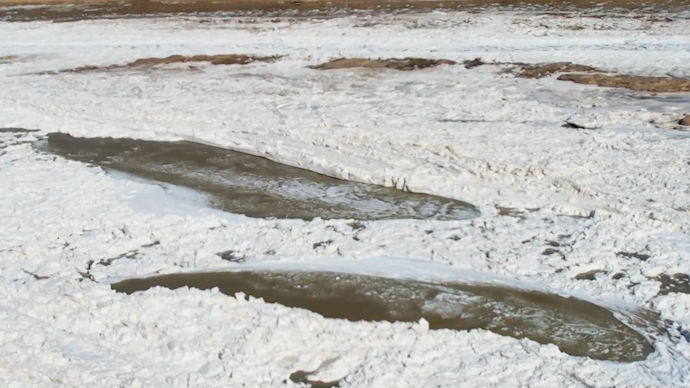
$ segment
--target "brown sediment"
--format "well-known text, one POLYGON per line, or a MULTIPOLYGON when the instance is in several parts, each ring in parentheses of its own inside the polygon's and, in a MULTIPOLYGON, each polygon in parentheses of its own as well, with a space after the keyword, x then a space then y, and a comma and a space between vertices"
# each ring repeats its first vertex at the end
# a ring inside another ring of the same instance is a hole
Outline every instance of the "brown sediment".
POLYGON ((19 56, 15 55, 3 55, 5 56, 0 56, 0 64, 12 63, 13 62, 17 61, 19 58, 19 56))
POLYGON ((72 73, 83 73, 103 71, 122 70, 144 69, 162 65, 166 65, 180 63, 208 63, 212 65, 245 65, 256 62, 272 62, 278 60, 282 56, 257 56, 241 54, 221 54, 219 55, 198 55, 192 56, 176 55, 160 58, 142 58, 126 64, 118 64, 103 66, 94 66, 88 65, 70 69, 64 69, 57 72, 44 72, 40 74, 72 73))
MULTIPOLYGON (((337 6, 371 4, 369 5, 401 4, 417 4, 421 5, 429 3, 434 4, 440 3, 443 1, 423 0, 236 0, 232 1, 224 0, 143 0, 128 1, 116 0, 0 0, 0 5, 10 6, 27 5, 40 5, 83 4, 94 5, 128 3, 191 4, 220 3, 240 4, 244 5, 253 4, 258 7, 270 4, 313 5, 333 4, 337 6)), ((513 5, 571 5, 585 7, 595 6, 626 7, 638 7, 646 5, 681 5, 687 2, 674 0, 667 1, 611 0, 604 1, 584 0, 447 0, 442 3, 452 4, 488 5, 493 4, 506 6, 513 5)))
MULTIPOLYGON (((88 19, 111 18, 130 18, 147 16, 178 14, 211 14, 221 12, 239 14, 250 13, 254 16, 284 14, 292 16, 301 15, 313 16, 315 12, 324 15, 335 16, 333 10, 388 10, 408 9, 425 10, 442 8, 447 9, 469 9, 479 7, 460 0, 440 1, 398 0, 233 0, 199 0, 172 2, 145 0, 113 1, 105 0, 0 0, 0 5, 38 5, 39 7, 22 9, 0 10, 0 19, 15 21, 47 20, 68 22, 88 19)), ((489 0, 478 0, 486 5, 489 0)))
POLYGON ((512 208, 497 206, 495 207, 498 211, 498 215, 501 216, 507 216, 516 217, 521 215, 525 213, 512 208))
MULTIPOLYGON (((24 21, 47 20, 58 22, 67 22, 93 19, 132 18, 192 14, 196 16, 207 14, 221 13, 236 15, 268 16, 273 17, 283 15, 313 17, 317 15, 321 17, 336 17, 344 14, 365 11, 378 13, 391 12, 417 12, 438 9, 471 11, 494 10, 528 10, 546 12, 551 15, 574 17, 573 11, 590 9, 596 11, 588 13, 589 17, 605 16, 610 17, 649 17, 638 13, 672 12, 683 9, 689 4, 690 0, 611 0, 607 1, 579 0, 405 0, 190 0, 184 1, 138 0, 0 0, 0 20, 11 21, 24 21), (21 6, 32 5, 32 7, 21 7, 3 8, 2 6, 21 6)), ((667 17, 659 17, 659 21, 673 21, 667 17)))
POLYGON ((319 70, 329 70, 338 69, 359 68, 378 69, 385 68, 406 71, 421 69, 443 65, 456 65, 455 61, 444 59, 432 60, 434 59, 412 58, 369 59, 365 58, 340 58, 317 65, 309 66, 309 68, 319 70))
MULTIPOLYGON (((543 9, 552 11, 586 9, 644 10, 645 9, 672 10, 688 4, 688 0, 612 0, 604 1, 582 0, 448 0, 444 1, 432 0, 229 0, 188 0, 184 1, 138 0, 121 1, 117 0, 0 0, 0 5, 11 6, 25 5, 42 6, 54 15, 59 11, 56 6, 64 5, 71 8, 88 6, 90 14, 115 15, 133 15, 164 13, 187 13, 254 10, 269 11, 295 10, 351 9, 355 10, 368 9, 411 9, 426 10, 439 8, 469 10, 487 8, 498 8, 515 9, 528 7, 534 9, 543 9)), ((40 13, 30 13, 27 15, 40 15, 40 13)), ((78 13, 72 16, 79 17, 78 13)))
POLYGON ((597 275, 602 273, 606 273, 606 271, 602 270, 592 270, 576 275, 575 278, 577 280, 595 280, 597 275))
POLYGON ((598 72, 596 68, 590 66, 578 64, 574 64, 570 62, 554 62, 556 63, 538 64, 532 64, 516 63, 516 75, 525 78, 541 78, 550 76, 556 73, 567 73, 576 72, 580 73, 591 72, 598 72))
POLYGON ((500 216, 519 217, 523 218, 527 213, 533 213, 541 209, 537 208, 526 208, 522 210, 517 209, 508 207, 496 206, 495 207, 498 211, 498 215, 500 216))
POLYGON ((199 62, 207 62, 213 65, 230 65, 234 64, 243 65, 255 62, 271 62, 280 58, 280 56, 263 56, 265 57, 240 54, 222 54, 220 55, 198 55, 192 56, 174 55, 162 58, 147 58, 139 59, 124 66, 130 67, 153 66, 174 63, 199 62))
MULTIPOLYGON (((486 65, 507 66, 504 72, 513 74, 518 77, 535 79, 551 76, 558 73, 562 73, 557 80, 604 87, 621 88, 637 91, 657 93, 690 92, 690 79, 677 77, 657 77, 620 74, 607 74, 603 71, 594 67, 570 62, 559 62, 539 64, 532 64, 517 62, 485 62, 480 58, 463 61, 464 68, 471 69, 486 65)), ((690 115, 678 121, 682 125, 690 125, 690 115)))
POLYGON ((576 72, 580 73, 599 72, 596 68, 587 65, 577 64, 570 62, 556 62, 550 63, 532 64, 520 62, 485 62, 480 58, 476 58, 472 60, 466 60, 462 63, 466 69, 470 69, 486 65, 508 66, 504 72, 512 73, 518 77, 527 78, 543 78, 558 73, 567 73, 576 72))
POLYGON ((602 87, 625 88, 630 90, 652 92, 657 93, 686 92, 690 92, 690 79, 673 77, 654 77, 627 75, 617 74, 619 75, 593 74, 562 74, 557 79, 563 81, 571 81, 579 84, 594 85, 602 87))

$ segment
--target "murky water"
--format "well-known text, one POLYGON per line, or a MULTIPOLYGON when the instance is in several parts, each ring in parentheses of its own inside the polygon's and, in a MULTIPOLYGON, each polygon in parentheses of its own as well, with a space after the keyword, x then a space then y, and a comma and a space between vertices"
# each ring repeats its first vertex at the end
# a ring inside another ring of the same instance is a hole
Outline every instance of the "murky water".
POLYGON ((223 1, 197 0, 173 2, 134 0, 119 2, 94 1, 74 4, 67 0, 62 3, 38 7, 0 8, 0 20, 17 21, 49 20, 56 21, 71 21, 104 18, 128 18, 178 15, 182 14, 227 16, 242 15, 265 16, 320 16, 331 17, 359 11, 390 12, 404 12, 427 11, 433 9, 461 10, 504 9, 527 10, 550 12, 585 10, 622 12, 627 11, 643 12, 676 11, 685 11, 690 3, 688 0, 607 0, 603 1, 589 0, 448 0, 444 1, 404 0, 248 0, 223 1))
POLYGON ((255 156, 190 142, 160 142, 126 139, 98 138, 78 138, 63 134, 50 134, 46 139, 35 144, 39 150, 59 155, 65 158, 96 165, 151 180, 190 188, 208 194, 212 206, 230 212, 255 217, 296 218, 310 220, 316 217, 365 220, 414 219, 457 220, 477 217, 478 211, 468 203, 436 196, 405 192, 397 189, 345 181, 277 163, 255 156))
POLYGON ((661 282, 659 295, 667 295, 671 293, 679 293, 690 294, 690 275, 679 273, 677 273, 672 275, 662 274, 653 279, 661 282))
POLYGON ((159 286, 174 289, 186 286, 201 289, 219 288, 221 292, 230 295, 241 292, 254 297, 263 298, 266 302, 307 309, 328 318, 346 319, 352 321, 391 321, 415 322, 424 317, 433 329, 470 330, 480 328, 515 338, 528 338, 543 344, 555 344, 565 353, 597 359, 631 362, 643 359, 654 350, 644 336, 615 318, 613 313, 602 307, 574 298, 567 298, 555 295, 500 286, 454 283, 435 283, 358 275, 318 272, 295 272, 264 271, 260 272, 225 272, 165 275, 141 279, 130 279, 111 285, 118 292, 131 293, 159 286))

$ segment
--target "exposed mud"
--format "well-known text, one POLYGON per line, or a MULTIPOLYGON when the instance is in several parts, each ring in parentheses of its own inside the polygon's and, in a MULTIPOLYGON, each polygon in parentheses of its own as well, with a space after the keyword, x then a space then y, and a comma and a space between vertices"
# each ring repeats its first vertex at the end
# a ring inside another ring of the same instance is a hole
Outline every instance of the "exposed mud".
MULTIPOLYGON (((655 93, 681 93, 690 91, 690 79, 675 77, 653 77, 618 74, 604 74, 604 71, 591 66, 566 62, 560 62, 537 64, 532 64, 517 62, 484 62, 480 57, 472 60, 465 60, 463 64, 465 68, 470 69, 486 65, 505 66, 504 73, 511 73, 518 77, 534 79, 548 77, 559 73, 557 80, 574 82, 581 84, 594 85, 602 87, 623 88, 633 91, 655 93)), ((677 100, 684 97, 674 96, 677 100)), ((690 117, 686 120, 690 125, 690 117)))
POLYGON ((592 270, 576 275, 575 278, 577 280, 595 280, 597 275, 606 273, 606 271, 602 270, 592 270))
POLYGON ((239 54, 221 54, 219 55, 197 55, 193 56, 173 55, 161 58, 142 58, 126 64, 116 64, 105 66, 84 66, 71 69, 64 69, 57 72, 45 72, 40 74, 73 73, 81 73, 98 72, 122 70, 136 70, 147 69, 159 66, 183 63, 207 63, 213 65, 245 65, 257 62, 274 62, 282 56, 258 56, 239 54))
MULTIPOLYGON (((173 289, 184 287, 207 289, 218 287, 221 292, 232 296, 240 292, 273 303, 310 310, 325 317, 358 321, 418 322, 422 317, 428 321, 431 329, 451 329, 458 330, 487 329, 498 334, 519 338, 528 338, 543 344, 552 343, 568 354, 617 361, 635 361, 645 359, 653 350, 645 336, 618 320, 611 311, 597 305, 574 298, 489 284, 437 283, 338 273, 264 271, 260 272, 228 272, 177 274, 127 280, 111 285, 118 292, 131 293, 159 286, 173 289)), ((640 315, 638 324, 647 326, 651 312, 646 311, 644 317, 640 315)))
POLYGON ((255 217, 268 218, 331 219, 335 218, 369 220, 398 219, 423 219, 454 220, 472 218, 479 214, 478 210, 465 202, 436 196, 406 192, 389 187, 345 181, 270 161, 264 158, 191 142, 159 142, 128 139, 96 138, 76 138, 68 135, 55 133, 36 143, 37 149, 81 162, 90 163, 157 182, 187 187, 207 195, 211 206, 230 212, 255 217))
POLYGON ((529 64, 519 63, 515 64, 516 68, 514 70, 519 77, 526 78, 543 78, 558 73, 581 72, 592 72, 599 71, 595 68, 590 66, 578 64, 574 64, 570 62, 555 62, 557 63, 537 64, 529 64))
POLYGON ((436 60, 419 58, 402 58, 380 59, 352 58, 340 58, 319 65, 309 66, 309 68, 319 70, 329 70, 355 68, 380 69, 384 68, 404 71, 408 71, 444 65, 455 65, 456 62, 445 59, 440 59, 436 60))
POLYGON ((26 8, 0 9, 0 20, 19 21, 49 20, 59 22, 65 22, 105 18, 124 18, 165 17, 171 15, 183 15, 187 14, 202 15, 223 14, 227 16, 247 15, 258 16, 268 16, 287 15, 295 17, 336 16, 336 12, 342 10, 369 10, 374 11, 385 10, 389 11, 414 9, 425 10, 441 8, 456 9, 468 8, 464 1, 454 0, 447 1, 399 0, 240 0, 204 0, 172 1, 139 0, 119 1, 87 0, 9 1, 0 0, 0 4, 15 5, 35 4, 39 7, 26 8))
POLYGON ((579 64, 575 64, 571 62, 559 62, 536 64, 531 64, 520 62, 485 62, 480 58, 474 58, 476 59, 463 61, 463 65, 467 70, 486 65, 503 66, 507 66, 504 72, 513 74, 519 77, 526 78, 542 78, 550 76, 557 73, 562 73, 577 72, 581 73, 586 72, 595 72, 600 71, 595 68, 590 66, 579 64))
POLYGON ((557 80, 574 82, 579 84, 594 85, 602 87, 621 88, 625 88, 631 90, 657 93, 690 92, 690 79, 671 77, 652 77, 628 75, 586 74, 563 74, 558 77, 557 80))
POLYGON ((92 0, 0 0, 0 5, 37 5, 33 7, 11 8, 0 8, 0 20, 17 21, 49 20, 63 22, 102 18, 132 18, 192 14, 196 15, 211 14, 269 16, 283 15, 311 17, 334 17, 348 12, 410 12, 427 11, 435 9, 475 11, 489 9, 542 11, 550 14, 561 13, 567 17, 569 12, 578 10, 615 11, 615 15, 619 15, 623 12, 652 12, 681 10, 689 4, 688 0, 648 1, 614 0, 595 2, 588 0, 451 0, 444 1, 404 0, 212 0, 179 1, 139 0, 122 1, 92 0))
POLYGON ((12 63, 18 60, 19 60, 19 56, 15 55, 3 55, 5 56, 0 56, 0 64, 5 64, 12 63))
POLYGON ((537 208, 527 208, 522 210, 513 208, 497 206, 496 207, 499 216, 504 216, 520 218, 525 218, 526 214, 535 212, 541 209, 537 208))

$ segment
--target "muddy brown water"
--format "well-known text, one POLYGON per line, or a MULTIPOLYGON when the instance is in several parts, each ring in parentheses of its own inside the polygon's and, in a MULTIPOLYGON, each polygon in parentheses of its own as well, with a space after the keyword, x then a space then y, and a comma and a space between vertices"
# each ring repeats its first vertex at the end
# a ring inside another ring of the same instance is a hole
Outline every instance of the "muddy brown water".
POLYGON ((258 272, 226 272, 173 274, 137 279, 129 279, 111 285, 115 291, 129 294, 158 286, 173 289, 184 287, 207 289, 218 287, 222 293, 233 296, 240 292, 273 303, 310 310, 325 317, 355 321, 417 322, 422 318, 427 320, 431 329, 444 329, 461 330, 486 329, 498 334, 519 338, 528 338, 542 344, 554 344, 570 355, 625 362, 642 360, 654 350, 645 336, 617 319, 612 312, 602 307, 576 298, 487 284, 466 284, 454 282, 436 283, 340 273, 262 271, 258 272))
POLYGON ((653 279, 661 282, 659 295, 667 295, 671 293, 679 293, 690 294, 690 275, 679 273, 677 273, 672 275, 662 274, 653 279))
POLYGON ((69 159, 101 166, 107 170, 115 170, 154 181, 190 188, 209 195, 212 206, 228 212, 263 218, 294 218, 308 220, 318 217, 325 219, 351 219, 366 220, 411 219, 455 220, 473 218, 479 214, 478 209, 467 203, 437 196, 406 192, 392 188, 341 180, 270 161, 264 158, 191 142, 160 142, 126 139, 100 138, 79 138, 64 134, 53 133, 34 145, 38 150, 58 155, 69 159))
POLYGON ((463 10, 479 10, 488 8, 540 10, 551 12, 580 10, 651 11, 664 11, 685 10, 690 1, 686 0, 639 1, 621 0, 598 1, 592 0, 466 0, 433 1, 405 0, 236 0, 232 1, 208 0, 166 2, 145 0, 119 1, 51 0, 46 1, 22 0, 0 0, 0 20, 15 21, 32 21, 36 20, 69 21, 104 18, 131 18, 187 14, 192 15, 215 14, 240 15, 244 14, 274 16, 283 15, 312 17, 316 15, 335 16, 360 11, 378 11, 391 12, 427 11, 434 9, 463 10), (34 5, 34 7, 14 7, 17 6, 34 5))

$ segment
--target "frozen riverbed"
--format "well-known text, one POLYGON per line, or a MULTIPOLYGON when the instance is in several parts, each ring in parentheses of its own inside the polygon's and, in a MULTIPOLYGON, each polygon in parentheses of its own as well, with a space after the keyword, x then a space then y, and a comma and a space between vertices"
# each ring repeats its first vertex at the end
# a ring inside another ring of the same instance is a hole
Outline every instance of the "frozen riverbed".
POLYGON ((645 92, 580 85, 550 77, 529 80, 504 71, 508 63, 573 62, 620 74, 690 77, 690 22, 683 18, 633 17, 567 17, 541 14, 436 12, 427 14, 350 16, 329 19, 182 17, 148 20, 99 20, 68 23, 0 23, 0 128, 35 129, 39 132, 0 131, 0 344, 0 386, 71 386, 186 387, 283 386, 293 372, 318 370, 313 378, 354 387, 390 386, 687 387, 690 362, 690 295, 661 290, 663 275, 690 274, 690 134, 676 122, 690 111, 687 94, 653 96, 645 92), (569 356, 556 347, 480 331, 429 330, 425 323, 354 322, 326 319, 309 311, 227 296, 215 291, 155 289, 130 295, 116 294, 107 283, 114 278, 253 265, 320 268, 336 263, 342 272, 375 272, 378 276, 509 283, 620 308, 646 307, 670 322, 671 331, 653 338, 654 351, 644 362, 616 363, 569 356), (126 137, 150 140, 189 140, 240 151, 334 177, 448 197, 477 205, 482 216, 466 221, 398 220, 380 221, 255 219, 203 207, 187 189, 163 187, 36 151, 31 143, 53 131, 84 137, 126 137), (85 66, 101 67, 178 54, 241 54, 283 56, 274 62, 222 66, 200 63, 56 73, 85 66), (459 63, 412 71, 351 69, 321 71, 307 68, 340 57, 447 59, 459 63), (461 62, 478 57, 497 64, 466 68, 461 62))

